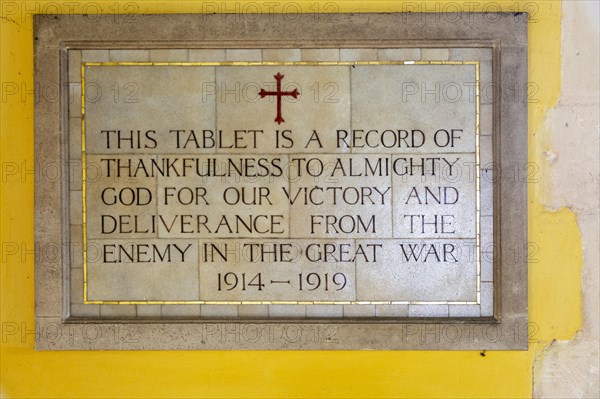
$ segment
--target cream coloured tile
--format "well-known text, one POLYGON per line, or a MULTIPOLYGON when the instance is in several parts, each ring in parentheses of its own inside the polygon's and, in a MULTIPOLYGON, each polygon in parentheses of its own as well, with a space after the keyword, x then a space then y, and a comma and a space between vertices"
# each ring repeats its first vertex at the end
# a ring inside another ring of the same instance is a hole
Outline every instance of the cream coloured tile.
POLYGON ((443 61, 449 59, 449 49, 422 48, 421 51, 421 60, 438 61, 443 61))
POLYGON ((69 159, 74 160, 81 160, 82 151, 81 142, 81 118, 69 118, 69 159))
POLYGON ((200 313, 201 317, 205 318, 214 317, 219 318, 223 317, 234 318, 238 316, 238 305, 217 305, 203 304, 200 308, 200 313))
POLYGON ((480 189, 481 197, 480 195, 481 215, 484 216, 489 216, 493 215, 493 184, 491 180, 486 177, 487 173, 491 173, 492 172, 481 171, 480 185, 480 189))
POLYGON ((306 305, 307 317, 318 318, 343 317, 343 305, 306 305))
POLYGON ((370 49, 353 48, 349 49, 340 49, 340 61, 376 61, 377 59, 378 53, 377 49, 370 49))
POLYGON ((418 48, 392 48, 388 49, 378 49, 378 59, 382 61, 415 61, 420 60, 421 56, 421 50, 418 48))
POLYGON ((481 284, 481 316, 493 316, 493 283, 486 282, 481 284))
POLYGON ((69 83, 69 118, 81 118, 82 107, 81 98, 82 97, 81 90, 81 83, 69 83))
POLYGON ((70 302, 75 304, 79 304, 83 303, 83 286, 84 288, 83 279, 83 269, 71 269, 69 279, 70 277, 70 302))
POLYGON ((475 81, 475 65, 426 65, 416 64, 412 65, 359 65, 351 69, 352 93, 352 129, 359 133, 348 132, 348 137, 352 138, 353 152, 473 152, 475 148, 476 106, 471 83, 475 81))
POLYGON ((492 61, 492 47, 486 48, 449 48, 449 60, 456 61, 492 61))
POLYGON ((492 117, 493 109, 493 104, 480 104, 480 135, 485 136, 492 135, 493 131, 492 117))
POLYGON ((226 49, 226 61, 262 61, 262 51, 259 49, 226 49))
MULTIPOLYGON (((492 64, 491 62, 480 62, 480 96, 482 104, 492 104, 496 102, 500 99, 499 83, 493 79, 492 64)), ((509 102, 510 101, 515 101, 515 98, 510 98, 509 102)))
POLYGON ((83 267, 83 246, 82 225, 70 225, 70 265, 71 269, 83 267))
POLYGON ((296 61, 300 61, 301 57, 301 49, 262 49, 262 61, 283 61, 287 62, 296 61))
POLYGON ((340 49, 301 49, 301 57, 302 61, 340 61, 340 49))
POLYGON ((79 159, 70 159, 68 165, 68 175, 69 189, 72 191, 82 191, 82 168, 83 162, 79 159))
POLYGON ((188 62, 188 49, 153 49, 149 51, 149 60, 157 62, 188 62))
POLYGON ((70 224, 81 224, 82 218, 82 191, 70 191, 70 204, 69 202, 70 209, 70 224))
POLYGON ((110 61, 109 50, 81 50, 81 62, 106 62, 110 61))
POLYGON ((480 224, 481 232, 481 243, 482 247, 486 249, 492 247, 493 243, 493 216, 481 216, 481 226, 480 224))
POLYGON ((363 304, 365 305, 343 305, 344 317, 352 318, 355 317, 375 317, 376 313, 375 305, 363 304))
POLYGON ((449 317, 480 317, 480 305, 448 305, 449 313, 449 317))
POLYGON ((135 49, 129 49, 125 50, 109 50, 109 60, 115 62, 132 62, 149 61, 149 50, 135 49))
POLYGON ((306 307, 303 305, 269 305, 269 317, 278 318, 276 317, 288 318, 297 317, 301 318, 306 317, 306 307))
POLYGON ((214 67, 154 66, 119 66, 103 67, 86 67, 86 84, 96 86, 103 95, 86 95, 86 152, 91 153, 135 153, 214 152, 214 148, 204 148, 210 146, 210 141, 204 141, 204 130, 214 131, 215 121, 214 98, 209 94, 215 89, 214 78, 214 67))
POLYGON ((269 313, 269 309, 268 305, 238 305, 238 313, 239 317, 250 318, 261 318, 268 317, 269 313))
POLYGON ((81 80, 81 50, 68 50, 68 78, 69 82, 75 83, 79 83, 81 80))
POLYGON ((70 304, 70 317, 100 317, 100 305, 84 304, 70 304))
MULTIPOLYGON (((248 131, 258 131, 255 142, 247 143, 245 148, 235 148, 219 150, 219 152, 257 152, 257 148, 262 152, 293 153, 297 152, 308 153, 332 152, 336 150, 335 130, 350 125, 349 66, 229 66, 216 68, 217 86, 219 90, 216 95, 217 113, 217 130, 222 130, 225 140, 231 143, 235 130, 248 131), (276 93, 276 78, 278 74, 283 75, 281 82, 281 91, 292 94, 297 89, 297 98, 289 95, 281 97, 281 112, 282 122, 278 124, 277 101, 274 94, 262 97, 258 94, 263 90, 276 93)), ((244 133, 249 137, 255 137, 253 133, 244 133)))
POLYGON ((188 56, 190 62, 221 62, 225 61, 225 49, 189 49, 188 52, 189 52, 188 56))
POLYGON ((408 305, 394 304, 388 305, 375 305, 376 313, 377 317, 408 317, 408 305))
POLYGON ((100 305, 100 318, 128 318, 136 316, 136 305, 106 305, 102 304, 104 305, 100 305))
POLYGON ((137 317, 148 318, 160 318, 161 314, 161 305, 136 305, 137 313, 137 317))
POLYGON ((482 247, 481 262, 481 281, 488 282, 493 282, 494 278, 493 273, 493 268, 494 256, 493 248, 490 244, 485 247, 486 248, 482 247))
POLYGON ((161 305, 161 312, 163 317, 185 318, 194 317, 200 317, 200 305, 190 304, 186 304, 184 305, 161 305))
MULTIPOLYGON (((494 170, 492 169, 481 169, 481 172, 482 180, 484 180, 487 182, 493 183, 494 181, 494 174, 493 176, 494 170)), ((494 167, 499 168, 498 164, 494 167)))
MULTIPOLYGON (((481 244, 482 258, 484 261, 489 262, 494 262, 498 261, 498 256, 499 252, 498 249, 493 243, 486 239, 484 239, 481 244)), ((490 274, 491 272, 491 265, 490 267, 490 274)))
POLYGON ((357 240, 357 244, 366 243, 378 243, 382 246, 378 249, 376 261, 367 262, 363 259, 357 259, 356 273, 357 301, 476 301, 476 279, 475 242, 467 240, 387 240, 357 240))
POLYGON ((409 307, 409 317, 448 317, 448 305, 412 305, 412 303, 409 307))
POLYGON ((90 242, 100 248, 100 256, 88 257, 88 300, 121 301, 183 301, 198 300, 199 296, 198 271, 198 249, 196 241, 184 240, 161 240, 141 239, 113 240, 98 240, 90 242))

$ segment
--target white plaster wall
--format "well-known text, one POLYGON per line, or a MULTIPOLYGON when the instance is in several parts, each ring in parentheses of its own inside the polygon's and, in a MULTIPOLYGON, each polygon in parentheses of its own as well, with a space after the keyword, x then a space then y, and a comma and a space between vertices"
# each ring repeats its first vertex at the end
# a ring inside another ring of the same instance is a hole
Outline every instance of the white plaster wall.
POLYGON ((548 175, 543 178, 549 183, 543 187, 544 203, 551 210, 566 206, 576 214, 583 245, 582 294, 583 306, 583 327, 573 339, 568 341, 558 341, 549 346, 534 367, 533 396, 537 398, 600 398, 599 377, 599 228, 599 159, 600 155, 599 138, 599 24, 600 1, 596 0, 562 0, 562 83, 561 96, 556 107, 548 114, 544 131, 550 132, 544 145, 543 162, 547 162, 548 175))

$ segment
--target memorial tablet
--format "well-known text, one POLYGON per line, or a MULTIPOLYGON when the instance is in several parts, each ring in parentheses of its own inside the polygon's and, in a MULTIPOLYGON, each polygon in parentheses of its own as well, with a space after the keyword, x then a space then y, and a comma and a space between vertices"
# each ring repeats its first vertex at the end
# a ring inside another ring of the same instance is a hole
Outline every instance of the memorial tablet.
MULTIPOLYGON (((70 242, 64 270, 68 283, 67 308, 62 311, 67 323, 98 321, 103 326, 126 326, 136 342, 117 342, 116 348, 174 347, 169 343, 138 337, 157 334, 151 325, 169 329, 183 326, 174 348, 345 348, 367 345, 371 338, 351 338, 354 326, 385 326, 406 338, 392 347, 415 347, 411 321, 492 323, 497 334, 500 313, 498 228, 498 169, 500 100, 494 60, 501 55, 495 43, 452 47, 439 42, 421 46, 369 44, 328 46, 252 45, 236 47, 208 40, 201 48, 172 41, 166 47, 142 43, 125 49, 116 40, 99 44, 78 42, 62 47, 63 77, 67 81, 62 134, 68 149, 68 170, 65 227, 70 242), (244 345, 227 344, 228 327, 240 338, 249 327, 257 340, 247 339, 244 345), (278 340, 260 333, 265 321, 281 328, 278 340)), ((471 332, 473 342, 458 339, 464 347, 484 339, 471 332)), ((448 347, 451 341, 436 341, 432 347, 448 347)), ((114 347, 100 339, 94 345, 114 347)))

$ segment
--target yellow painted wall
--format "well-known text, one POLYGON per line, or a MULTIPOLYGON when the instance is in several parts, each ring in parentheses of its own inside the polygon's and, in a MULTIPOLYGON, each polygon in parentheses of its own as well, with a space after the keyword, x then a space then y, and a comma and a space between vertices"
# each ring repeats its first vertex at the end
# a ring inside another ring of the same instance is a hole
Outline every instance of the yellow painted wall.
POLYGON ((574 215, 568 209, 555 212, 544 209, 541 203, 541 187, 545 169, 541 158, 546 133, 543 123, 547 110, 555 105, 560 94, 561 1, 482 1, 448 2, 337 1, 255 2, 232 2, 76 1, 0 1, 1 55, 1 218, 1 394, 9 398, 39 397, 321 397, 530 397, 532 390, 532 369, 553 339, 570 339, 581 326, 580 280, 582 259, 580 238, 574 215), (529 278, 529 308, 533 339, 528 352, 487 352, 482 357, 479 351, 441 352, 257 352, 34 352, 34 310, 33 201, 34 177, 30 172, 33 167, 33 41, 31 13, 104 13, 127 12, 154 13, 221 11, 265 11, 390 12, 406 10, 419 11, 528 11, 533 14, 529 29, 529 80, 539 87, 529 108, 529 160, 538 166, 529 185, 529 241, 533 242, 529 278))

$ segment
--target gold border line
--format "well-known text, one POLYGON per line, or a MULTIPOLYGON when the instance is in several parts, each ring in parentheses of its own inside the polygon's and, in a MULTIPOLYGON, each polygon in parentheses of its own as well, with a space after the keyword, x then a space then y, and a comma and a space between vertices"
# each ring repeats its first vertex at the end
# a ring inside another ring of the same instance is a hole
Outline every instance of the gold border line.
POLYGON ((117 301, 105 300, 95 301, 85 301, 84 304, 122 305, 175 305, 188 304, 211 305, 478 305, 478 302, 456 301, 269 301, 251 300, 229 301, 146 301, 117 301))
POLYGON ((83 286, 84 284, 83 300, 84 304, 88 303, 87 294, 88 294, 87 279, 87 217, 86 194, 86 150, 85 127, 85 69, 85 65, 83 62, 81 65, 81 131, 82 167, 82 239, 83 261, 83 286))
POLYGON ((81 107, 82 119, 81 123, 82 173, 82 194, 83 264, 83 304, 131 305, 177 305, 181 304, 228 305, 256 305, 260 304, 277 305, 326 305, 330 304, 343 305, 481 305, 481 292, 480 209, 480 145, 479 141, 480 131, 480 61, 346 61, 322 62, 318 61, 278 62, 245 62, 233 61, 231 62, 81 62, 81 107), (87 241, 86 172, 85 123, 85 68, 92 66, 350 66, 352 65, 474 65, 476 78, 476 102, 475 150, 476 162, 476 262, 477 297, 476 301, 259 301, 205 301, 201 300, 187 301, 152 301, 88 300, 87 257, 87 241))
POLYGON ((479 65, 480 61, 294 61, 286 62, 236 61, 210 62, 148 62, 144 61, 136 62, 130 62, 82 62, 82 67, 89 66, 341 66, 364 65, 479 65))
POLYGON ((476 226, 476 261, 477 283, 477 298, 476 303, 481 305, 481 225, 481 204, 480 181, 481 168, 480 159, 480 65, 478 61, 475 65, 476 79, 476 126, 475 135, 476 157, 476 226))

